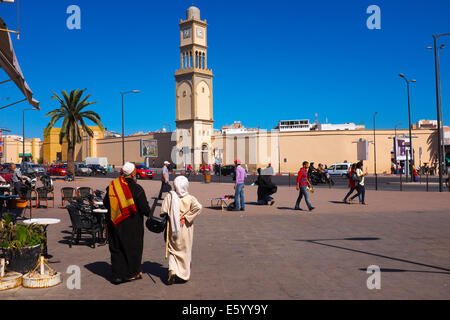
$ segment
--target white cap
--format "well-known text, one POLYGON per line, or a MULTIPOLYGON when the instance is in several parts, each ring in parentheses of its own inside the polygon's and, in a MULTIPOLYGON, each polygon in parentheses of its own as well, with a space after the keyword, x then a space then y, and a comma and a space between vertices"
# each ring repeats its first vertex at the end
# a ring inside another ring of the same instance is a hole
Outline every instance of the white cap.
POLYGON ((123 174, 126 175, 130 175, 135 169, 135 165, 133 163, 127 162, 126 162, 123 167, 122 170, 123 168, 123 174))
POLYGON ((170 164, 170 162, 166 161, 164 161, 164 164, 170 164))

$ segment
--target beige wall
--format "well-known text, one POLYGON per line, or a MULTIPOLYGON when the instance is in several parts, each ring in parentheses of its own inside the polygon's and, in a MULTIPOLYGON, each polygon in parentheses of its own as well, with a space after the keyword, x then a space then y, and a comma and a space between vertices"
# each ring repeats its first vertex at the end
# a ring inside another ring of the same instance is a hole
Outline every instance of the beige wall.
MULTIPOLYGON (((297 172, 304 160, 311 162, 327 164, 329 166, 334 163, 343 162, 357 162, 357 146, 356 142, 361 138, 373 142, 373 131, 369 130, 359 130, 357 131, 333 131, 311 132, 300 132, 280 133, 280 150, 281 172, 297 172), (283 162, 286 157, 287 163, 283 162)), ((388 138, 394 136, 394 130, 376 130, 376 147, 377 173, 390 173, 391 163, 391 151, 393 151, 393 140, 388 138)), ((415 151, 416 163, 418 166, 420 160, 429 163, 437 149, 433 141, 434 130, 413 130, 412 135, 418 137, 413 140, 413 147, 415 151), (422 155, 419 160, 419 148, 422 148, 422 155)), ((372 143, 369 144, 368 160, 364 161, 364 166, 370 174, 374 172, 374 147, 372 143)), ((408 130, 397 130, 397 135, 408 134, 408 130)))
MULTIPOLYGON (((162 167, 165 160, 171 161, 171 154, 173 146, 175 146, 175 141, 171 141, 172 133, 160 133, 156 134, 153 134, 125 137, 125 162, 129 161, 132 162, 145 162, 145 158, 140 157, 140 139, 149 140, 154 139, 158 141, 158 158, 150 158, 150 165, 152 165, 154 160, 154 165, 157 167, 162 167)), ((97 157, 107 157, 109 165, 122 166, 122 138, 105 138, 96 140, 97 157)))

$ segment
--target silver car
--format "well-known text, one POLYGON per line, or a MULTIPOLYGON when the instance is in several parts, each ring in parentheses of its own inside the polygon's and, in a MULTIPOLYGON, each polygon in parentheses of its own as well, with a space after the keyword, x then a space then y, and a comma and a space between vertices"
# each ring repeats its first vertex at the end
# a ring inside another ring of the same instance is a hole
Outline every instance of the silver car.
POLYGON ((91 175, 92 171, 93 170, 89 168, 83 163, 75 163, 75 174, 78 175, 83 175, 88 176, 86 175, 91 175))
POLYGON ((328 167, 328 173, 332 176, 339 176, 343 177, 347 176, 352 164, 350 163, 337 163, 328 167))
POLYGON ((29 162, 25 162, 23 165, 23 167, 24 173, 29 174, 36 174, 40 175, 44 173, 45 173, 45 169, 38 164, 29 162))

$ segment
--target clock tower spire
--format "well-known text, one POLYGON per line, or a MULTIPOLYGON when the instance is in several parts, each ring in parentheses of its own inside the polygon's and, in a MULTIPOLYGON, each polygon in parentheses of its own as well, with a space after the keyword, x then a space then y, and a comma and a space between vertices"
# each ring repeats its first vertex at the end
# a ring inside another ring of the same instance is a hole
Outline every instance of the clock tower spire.
POLYGON ((207 68, 207 29, 208 25, 206 20, 201 20, 200 15, 200 10, 196 7, 192 6, 186 10, 186 20, 180 20, 179 26, 180 28, 180 69, 176 70, 175 74, 176 88, 176 107, 177 147, 180 151, 178 156, 181 156, 179 163, 191 164, 196 170, 203 164, 210 164, 212 159, 211 152, 211 139, 213 132, 213 104, 212 83, 213 75, 212 70, 207 68))

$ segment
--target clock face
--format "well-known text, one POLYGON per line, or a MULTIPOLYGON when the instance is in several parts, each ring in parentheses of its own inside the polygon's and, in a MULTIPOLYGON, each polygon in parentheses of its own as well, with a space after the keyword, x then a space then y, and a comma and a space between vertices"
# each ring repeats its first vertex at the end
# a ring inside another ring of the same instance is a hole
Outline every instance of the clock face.
POLYGON ((197 28, 197 35, 199 38, 203 38, 204 36, 203 29, 201 28, 197 28))
POLYGON ((189 28, 187 28, 183 30, 183 38, 185 39, 190 37, 190 33, 191 29, 189 28))

